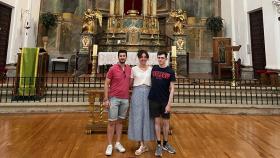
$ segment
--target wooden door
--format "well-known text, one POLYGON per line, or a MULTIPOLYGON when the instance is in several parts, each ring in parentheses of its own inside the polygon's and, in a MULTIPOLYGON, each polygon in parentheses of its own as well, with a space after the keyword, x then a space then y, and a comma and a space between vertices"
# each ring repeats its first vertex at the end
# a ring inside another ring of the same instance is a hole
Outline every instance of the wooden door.
POLYGON ((11 18, 11 13, 12 9, 4 5, 0 4, 0 38, 0 67, 2 67, 6 65, 6 61, 8 45, 9 37, 10 24, 11 18))
POLYGON ((256 73, 257 70, 264 70, 266 66, 265 43, 264 38, 263 19, 263 14, 262 10, 257 10, 259 11, 255 11, 249 14, 250 20, 250 26, 251 38, 252 56, 253 66, 255 77, 256 78, 260 77, 256 73))

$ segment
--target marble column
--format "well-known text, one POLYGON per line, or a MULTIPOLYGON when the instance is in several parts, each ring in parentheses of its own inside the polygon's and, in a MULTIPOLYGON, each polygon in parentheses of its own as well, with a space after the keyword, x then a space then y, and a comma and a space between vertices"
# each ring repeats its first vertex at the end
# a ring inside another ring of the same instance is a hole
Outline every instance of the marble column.
POLYGON ((114 15, 115 5, 115 0, 110 0, 110 15, 114 15))
POLYGON ((152 0, 152 16, 156 16, 157 14, 157 0, 152 0))
POLYGON ((119 8, 119 14, 122 15, 124 14, 124 0, 120 0, 120 5, 119 3, 120 7, 119 6, 120 10, 119 8))

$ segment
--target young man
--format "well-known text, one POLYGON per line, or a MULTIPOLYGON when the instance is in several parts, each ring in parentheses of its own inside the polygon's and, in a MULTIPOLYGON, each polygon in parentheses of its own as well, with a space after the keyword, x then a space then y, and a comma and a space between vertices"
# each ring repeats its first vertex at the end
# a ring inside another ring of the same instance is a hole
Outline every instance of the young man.
POLYGON ((165 52, 158 52, 157 56, 159 64, 159 65, 154 66, 152 70, 151 81, 152 83, 149 95, 149 101, 150 113, 151 117, 155 119, 155 128, 157 143, 156 151, 155 152, 155 156, 162 156, 162 150, 165 150, 173 154, 176 152, 174 148, 168 143, 169 119, 170 119, 171 105, 173 98, 174 88, 174 84, 176 80, 175 76, 175 72, 168 66, 166 65, 167 57, 167 53, 165 52), (161 146, 161 128, 163 129, 163 143, 161 146), (163 121, 162 128, 161 125, 161 119, 163 121))
POLYGON ((108 110, 108 124, 107 131, 108 145, 105 154, 108 156, 112 155, 113 147, 112 142, 115 131, 116 131, 116 140, 115 149, 121 152, 125 152, 125 148, 121 145, 120 141, 122 132, 123 123, 122 123, 126 116, 129 105, 129 88, 130 82, 131 70, 130 66, 125 64, 127 57, 127 50, 120 50, 118 53, 118 58, 119 62, 111 67, 108 72, 105 80, 104 91, 104 105, 108 110))

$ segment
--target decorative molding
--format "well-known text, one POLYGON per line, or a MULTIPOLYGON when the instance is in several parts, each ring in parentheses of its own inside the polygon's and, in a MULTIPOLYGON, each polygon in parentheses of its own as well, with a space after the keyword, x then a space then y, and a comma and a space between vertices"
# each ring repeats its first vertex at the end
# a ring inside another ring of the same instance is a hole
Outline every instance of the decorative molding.
POLYGON ((277 11, 280 15, 280 0, 273 0, 272 3, 277 7, 277 11))

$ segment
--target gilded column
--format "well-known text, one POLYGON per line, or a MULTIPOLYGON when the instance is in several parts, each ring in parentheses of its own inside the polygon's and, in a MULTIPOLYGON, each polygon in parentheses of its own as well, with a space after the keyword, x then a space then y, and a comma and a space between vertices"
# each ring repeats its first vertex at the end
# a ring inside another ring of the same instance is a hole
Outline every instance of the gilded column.
POLYGON ((119 11, 120 15, 123 15, 124 13, 124 0, 120 0, 120 4, 118 5, 120 5, 119 9, 120 7, 120 13, 119 11))
POLYGON ((157 0, 152 0, 152 16, 156 16, 157 12, 157 0))
POLYGON ((115 13, 114 11, 115 15, 120 15, 120 0, 116 0, 115 3, 114 7, 115 5, 115 13))
POLYGON ((147 0, 147 6, 146 7, 147 11, 147 15, 151 15, 151 0, 147 0))
POLYGON ((147 0, 143 0, 142 3, 143 3, 142 6, 142 12, 143 16, 146 16, 147 14, 147 0))
POLYGON ((110 0, 110 15, 114 15, 115 5, 115 0, 110 0))

